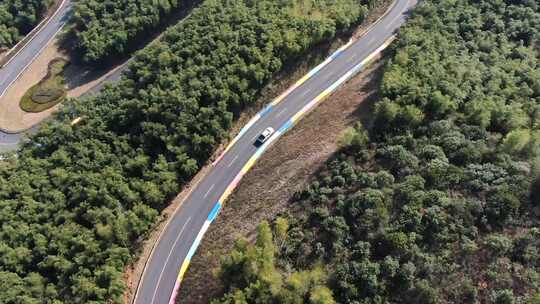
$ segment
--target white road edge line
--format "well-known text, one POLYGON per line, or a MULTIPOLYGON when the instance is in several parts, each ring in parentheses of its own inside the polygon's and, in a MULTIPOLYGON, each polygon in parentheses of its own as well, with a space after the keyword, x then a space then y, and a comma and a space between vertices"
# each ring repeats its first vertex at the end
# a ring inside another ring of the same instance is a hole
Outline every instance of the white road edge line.
POLYGON ((59 7, 58 8, 50 17, 43 20, 29 33, 6 54, 6 56, 9 56, 11 52, 17 48, 19 44, 23 42, 29 35, 35 35, 27 41, 6 63, 5 62, 3 66, 7 66, 28 44, 33 41, 42 30, 55 18, 58 13, 62 8, 67 0, 63 0, 59 7), (33 33, 34 29, 39 29, 37 32, 33 33), (46 24, 42 23, 46 22, 46 24))
MULTIPOLYGON (((400 13, 396 15, 385 27, 385 29, 387 29, 393 26, 396 20, 397 20, 403 16, 403 13, 400 13)), ((410 1, 407 1, 407 5, 409 2, 410 1)))
POLYGON ((214 188, 215 184, 212 184, 209 188, 205 194, 203 198, 206 198, 212 189, 214 188))
MULTIPOLYGON (((173 251, 185 228, 190 221, 191 219, 191 217, 189 217, 187 221, 184 224, 181 230, 172 246, 170 251, 168 255, 164 265, 168 265, 167 264, 173 251)), ((153 295, 152 299, 150 303, 154 303, 158 288, 159 288, 160 284, 164 271, 166 267, 164 268, 163 268, 160 274, 156 288, 153 294, 153 295)))
POLYGON ((65 24, 65 23, 60 26, 60 27, 55 33, 40 49, 34 56, 24 67, 19 73, 6 87, 0 94, 0 98, 4 96, 4 95, 9 89, 13 83, 19 79, 21 75, 25 72, 29 65, 31 65, 41 54, 45 49, 51 42, 51 41, 55 39, 57 34, 62 30, 65 24))
POLYGON ((239 157, 238 153, 228 165, 227 167, 230 168, 238 158, 239 157))
POLYGON ((287 107, 285 107, 285 108, 281 110, 281 111, 276 114, 276 118, 281 116, 287 109, 287 107))
MULTIPOLYGON (((357 74, 358 74, 363 65, 372 60, 375 55, 380 53, 384 49, 394 40, 395 36, 396 35, 392 35, 380 46, 375 50, 370 53, 362 62, 353 67, 347 72, 341 76, 338 80, 334 81, 327 89, 332 88, 331 93, 335 92, 341 85, 350 79, 357 74)), ((266 148, 276 140, 278 139, 290 129, 286 129, 283 133, 275 132, 269 139, 262 147, 257 150, 262 149, 261 155, 265 152, 266 148)), ((175 288, 169 300, 169 304, 174 300, 176 300, 176 294, 177 288, 179 288, 182 277, 182 275, 176 280, 180 281, 175 282, 175 288)), ((200 240, 201 242, 209 226, 203 226, 199 231, 198 238, 200 234, 200 240)), ((313 108, 303 112, 300 117, 307 115, 313 108)), ((220 198, 219 202, 223 205, 227 198, 227 197, 223 198, 220 198)), ((310 104, 306 104, 303 109, 299 110, 297 114, 302 112, 310 104)), ((189 259, 185 257, 183 263, 187 261, 189 268, 189 259)), ((326 96, 322 98, 321 97, 321 101, 328 97, 326 96)), ((259 158, 255 158, 253 165, 257 160, 259 158)), ((198 246, 194 248, 195 252, 196 252, 198 246)), ((291 129, 296 123, 296 122, 292 124, 291 129)), ((233 189, 237 187, 234 185, 233 189)), ((213 221, 212 219, 208 225, 213 221)), ((159 287, 159 280, 157 285, 159 287)), ((236 175, 239 176, 244 176, 242 175, 236 175)), ((229 184, 229 186, 233 184, 229 184)), ((192 245, 196 243, 192 243, 192 245)), ((249 160, 252 161, 252 159, 249 160)))
MULTIPOLYGON (((374 29, 376 24, 377 24, 383 19, 388 16, 389 13, 396 7, 399 2, 399 0, 395 0, 392 4, 383 15, 379 17, 376 21, 369 26, 367 30, 363 32, 360 36, 363 37, 373 30, 374 29)), ((147 265, 146 263, 144 268, 143 273, 140 277, 135 296, 132 301, 132 303, 136 303, 139 293, 141 284, 144 279, 146 272, 147 265)), ((159 241, 155 242, 151 252, 150 256, 146 262, 150 261, 153 255, 156 244, 160 241, 158 240, 159 241)), ((162 230, 164 231, 170 222, 171 221, 167 222, 166 227, 162 230)), ((175 210, 176 211, 180 210, 179 209, 179 208, 175 210)), ((164 234, 162 233, 161 232, 160 236, 164 234)), ((407 0, 407 3, 409 3, 409 0, 407 0)), ((190 196, 188 194, 186 197, 190 196)))

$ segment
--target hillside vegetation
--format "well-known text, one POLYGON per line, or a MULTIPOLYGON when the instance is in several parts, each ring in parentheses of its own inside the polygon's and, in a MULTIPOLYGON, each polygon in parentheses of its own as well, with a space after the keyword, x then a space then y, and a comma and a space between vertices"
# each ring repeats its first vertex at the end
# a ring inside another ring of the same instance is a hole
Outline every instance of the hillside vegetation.
POLYGON ((78 0, 75 5, 73 18, 74 30, 77 40, 77 48, 81 55, 83 60, 90 63, 102 63, 123 56, 138 42, 144 37, 148 37, 165 19, 179 8, 192 0, 162 0, 158 1, 152 0, 78 0))
POLYGON ((0 303, 120 303, 125 286, 122 280, 124 267, 134 258, 137 243, 146 233, 157 218, 158 213, 207 160, 216 147, 227 135, 227 131, 241 110, 254 102, 265 84, 290 61, 294 60, 316 44, 333 38, 337 32, 346 30, 363 19, 367 6, 353 0, 320 0, 306 13, 298 14, 297 2, 292 0, 207 0, 180 24, 169 29, 160 40, 137 54, 125 76, 117 85, 107 88, 99 95, 83 101, 68 101, 54 119, 43 126, 19 152, 18 157, 0 164, 0 279, 0 303), (322 14, 316 19, 310 18, 309 13, 319 7, 322 14), (71 126, 70 121, 81 116, 80 122, 71 126))
POLYGON ((4 48, 8 49, 13 46, 37 25, 47 10, 54 2, 53 0, 2 0, 0 3, 0 51, 4 48))
MULTIPOLYGON (((382 100, 377 104, 372 128, 366 130, 360 123, 342 137, 343 148, 305 189, 296 196, 286 220, 280 218, 274 225, 274 246, 264 255, 257 254, 262 247, 259 240, 252 246, 240 240, 232 253, 224 258, 218 275, 226 287, 225 295, 214 303, 319 303, 313 289, 323 290, 328 303, 500 303, 540 303, 540 252, 540 8, 537 1, 485 0, 428 0, 420 4, 392 47, 392 57, 388 64, 381 87, 382 100), (283 300, 284 289, 289 296, 292 289, 294 297, 283 300)), ((259 239, 272 237, 259 231, 259 239)))

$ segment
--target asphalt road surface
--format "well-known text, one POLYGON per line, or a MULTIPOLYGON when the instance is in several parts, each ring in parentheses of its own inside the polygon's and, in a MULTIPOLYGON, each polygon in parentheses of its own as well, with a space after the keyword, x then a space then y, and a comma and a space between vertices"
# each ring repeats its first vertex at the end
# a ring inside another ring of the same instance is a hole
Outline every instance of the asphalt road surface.
POLYGON ((13 134, 0 131, 0 153, 5 152, 11 151, 15 150, 19 143, 22 138, 23 134, 21 133, 17 133, 13 134))
POLYGON ((181 266, 205 221, 222 194, 235 177, 258 149, 254 144, 256 137, 266 128, 270 126, 277 130, 306 105, 390 38, 405 21, 409 10, 416 5, 417 0, 396 0, 395 4, 387 15, 380 20, 370 31, 354 43, 315 75, 293 91, 282 101, 253 125, 228 151, 185 200, 172 217, 156 245, 153 253, 148 262, 134 302, 138 304, 162 304, 169 303, 181 266))
POLYGON ((4 95, 4 94, 11 85, 34 60, 63 27, 68 19, 71 6, 71 0, 65 0, 53 15, 51 19, 47 21, 43 28, 40 29, 22 49, 17 52, 15 56, 10 59, 0 70, 0 97, 4 95))
MULTIPOLYGON (((71 9, 71 0, 65 0, 59 8, 55 12, 51 19, 46 21, 43 27, 33 36, 29 42, 25 43, 21 49, 0 69, 0 97, 2 97, 8 89, 19 77, 34 60, 38 57, 41 52, 63 27, 68 20, 71 9)), ((10 151, 16 149, 18 144, 23 137, 23 133, 7 133, 0 130, 0 152, 10 151)))

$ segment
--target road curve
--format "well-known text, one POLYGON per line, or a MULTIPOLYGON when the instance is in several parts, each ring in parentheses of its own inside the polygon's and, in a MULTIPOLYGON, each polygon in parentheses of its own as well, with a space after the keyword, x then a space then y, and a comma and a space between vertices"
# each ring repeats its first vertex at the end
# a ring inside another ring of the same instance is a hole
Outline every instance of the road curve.
MULTIPOLYGON (((28 129, 24 131, 12 133, 13 132, 7 132, 0 129, 0 153, 8 152, 17 150, 21 141, 22 141, 25 136, 30 135, 37 132, 42 124, 50 118, 47 118, 28 129)), ((96 84, 87 91, 77 98, 79 99, 89 97, 98 94, 104 87, 107 84, 116 82, 120 80, 123 74, 127 69, 129 67, 128 64, 131 60, 126 61, 122 66, 106 77, 103 80, 96 84)))
POLYGON ((363 36, 341 52, 327 64, 304 81, 281 100, 261 112, 260 118, 243 131, 238 139, 214 165, 212 169, 197 185, 170 219, 154 248, 145 269, 134 300, 134 304, 160 304, 173 303, 179 283, 189 261, 209 224, 217 214, 223 201, 236 185, 243 174, 253 165, 254 161, 266 148, 266 144, 261 147, 254 147, 254 140, 266 127, 270 126, 278 130, 272 139, 292 126, 291 120, 296 121, 306 109, 320 101, 329 92, 351 75, 351 71, 357 68, 394 35, 396 30, 405 22, 408 11, 417 4, 417 0, 395 0, 394 4, 387 14, 382 18, 363 36))
POLYGON ((0 98, 4 95, 7 90, 19 77, 25 70, 35 59, 63 27, 68 20, 71 7, 71 0, 63 0, 60 6, 49 20, 46 21, 42 28, 38 30, 30 40, 12 57, 8 61, 0 70, 0 98))
MULTIPOLYGON (((71 7, 71 0, 64 0, 61 4, 50 18, 44 22, 43 27, 33 34, 29 41, 24 43, 22 47, 0 68, 0 97, 2 97, 9 88, 19 77, 26 69, 39 55, 47 45, 60 31, 68 20, 71 7)), ((3 152, 15 150, 23 136, 23 132, 17 133, 7 133, 0 130, 0 153, 3 152)))

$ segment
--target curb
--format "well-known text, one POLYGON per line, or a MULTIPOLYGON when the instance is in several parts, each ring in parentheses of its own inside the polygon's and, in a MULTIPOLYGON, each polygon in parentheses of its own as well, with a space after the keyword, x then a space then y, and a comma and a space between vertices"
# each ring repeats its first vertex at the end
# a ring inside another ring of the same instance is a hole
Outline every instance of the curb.
POLYGON ((16 57, 21 50, 25 48, 27 44, 31 42, 35 37, 42 29, 42 26, 45 26, 55 17, 67 0, 63 0, 58 7, 54 13, 48 17, 44 19, 37 25, 22 39, 6 53, 4 58, 8 58, 5 63, 0 62, 0 68, 10 63, 14 57, 16 57), (13 52, 23 43, 24 43, 18 51, 11 57, 10 57, 13 52), (29 40, 25 42, 26 39, 30 39, 29 40))
MULTIPOLYGON (((41 54, 45 49, 56 37, 59 32, 65 27, 65 22, 53 35, 44 45, 40 46, 39 50, 12 81, 8 85, 4 91, 0 92, 0 98, 3 97, 13 83, 19 79, 20 77, 26 70, 41 54)), ((30 40, 26 42, 24 46, 20 48, 18 52, 6 62, 3 66, 5 66, 8 64, 28 45, 45 26, 43 26, 30 40)), ((47 24, 55 17, 64 5, 68 0, 63 0, 63 1, 57 11, 47 20, 47 24)))
POLYGON ((333 53, 324 61, 311 70, 299 80, 290 87, 262 109, 262 110, 249 120, 247 124, 245 125, 227 146, 217 159, 212 162, 212 165, 215 166, 234 145, 251 127, 254 124, 260 119, 270 112, 271 110, 283 100, 293 91, 315 75, 323 68, 331 62, 336 58, 356 40, 350 39, 349 42, 342 46, 337 50, 333 53))
MULTIPOLYGON (((180 285, 187 270, 192 258, 201 242, 203 237, 210 225, 216 218, 225 202, 236 188, 243 177, 255 164, 257 161, 268 148, 275 141, 294 126, 299 121, 339 87, 345 82, 355 75, 383 50, 388 47, 395 38, 395 36, 391 36, 385 42, 358 64, 341 77, 305 106, 283 125, 279 128, 273 136, 257 150, 255 154, 251 157, 229 185, 214 206, 190 248, 187 255, 182 264, 171 296, 169 300, 169 304, 175 304, 180 285)), ((253 123, 261 117, 255 117, 253 123)))
POLYGON ((357 34, 357 39, 365 35, 370 32, 377 23, 382 19, 388 15, 393 8, 397 5, 398 1, 393 1, 391 5, 389 5, 385 12, 380 16, 369 26, 364 30, 357 34))
POLYGON ((294 84, 265 107, 253 117, 246 124, 226 147, 222 153, 211 163, 214 167, 234 145, 250 128, 257 121, 273 109, 272 108, 278 104, 293 91, 316 74, 325 66, 336 58, 345 50, 356 41, 371 31, 378 22, 388 15, 397 4, 399 1, 394 1, 381 16, 380 16, 355 38, 351 38, 348 43, 339 48, 324 61, 310 71, 294 84))
MULTIPOLYGON (((189 196, 198 185, 206 176, 210 172, 204 172, 204 167, 198 172, 204 174, 197 180, 195 180, 197 176, 196 174, 193 179, 186 186, 189 190, 181 200, 177 208, 175 208, 170 216, 162 219, 166 221, 166 222, 161 232, 159 233, 158 240, 152 244, 148 258, 144 263, 143 271, 137 283, 137 287, 134 295, 130 302, 132 304, 136 302, 138 295, 139 288, 143 280, 142 280, 145 274, 147 267, 148 263, 152 257, 154 253, 156 246, 167 227, 171 223, 170 219, 174 217, 182 205, 184 200, 189 196), (194 179, 195 181, 192 185, 194 179)), ((159 226, 159 222, 157 226, 155 227, 159 226)))
MULTIPOLYGON (((169 304, 174 304, 179 291, 180 285, 192 258, 210 225, 215 219, 219 213, 224 202, 236 187, 243 176, 249 171, 256 161, 275 139, 281 136, 282 132, 279 136, 273 136, 253 155, 240 172, 226 189, 211 211, 198 234, 182 264, 174 286, 173 292, 169 300, 169 304)), ((273 107, 281 102, 284 98, 310 78, 312 77, 325 66, 333 60, 352 44, 366 34, 397 5, 398 0, 396 0, 387 9, 384 14, 371 24, 368 28, 355 38, 351 38, 348 43, 341 47, 320 64, 314 68, 265 107, 253 117, 248 122, 239 132, 220 155, 210 164, 214 167, 238 140, 258 120, 268 113, 273 107)), ((347 79, 359 72, 364 65, 393 41, 394 35, 363 61, 345 75, 348 75, 347 79), (353 73, 351 72, 356 69, 353 73)), ((134 297, 130 303, 135 303, 138 295, 139 288, 146 271, 147 261, 137 287, 134 297)), ((310 103, 305 107, 310 106, 300 115, 296 114, 293 118, 297 121, 304 115, 310 111, 314 106, 310 103)), ((293 126, 294 122, 288 123, 277 131, 285 132, 293 126)), ((319 99, 316 104, 323 100, 327 95, 338 87, 345 79, 319 99)), ((154 244, 151 251, 149 259, 151 259, 156 244, 154 244)), ((170 221, 164 226, 166 228, 170 221)), ((327 89, 323 93, 329 90, 327 89)))

